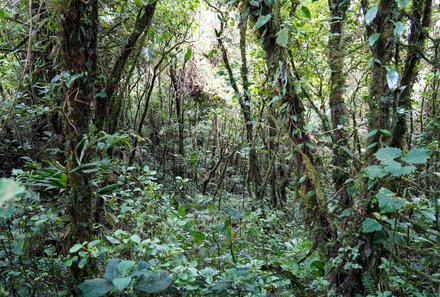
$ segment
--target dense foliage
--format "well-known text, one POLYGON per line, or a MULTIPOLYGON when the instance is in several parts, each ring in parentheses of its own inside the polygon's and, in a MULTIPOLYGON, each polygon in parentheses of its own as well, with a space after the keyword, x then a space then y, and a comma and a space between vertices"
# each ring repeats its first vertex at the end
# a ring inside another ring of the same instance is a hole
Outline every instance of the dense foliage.
POLYGON ((0 296, 440 296, 440 115, 438 111, 440 100, 440 1, 434 0, 78 0, 17 0, 0 2, 0 232, 0 296))

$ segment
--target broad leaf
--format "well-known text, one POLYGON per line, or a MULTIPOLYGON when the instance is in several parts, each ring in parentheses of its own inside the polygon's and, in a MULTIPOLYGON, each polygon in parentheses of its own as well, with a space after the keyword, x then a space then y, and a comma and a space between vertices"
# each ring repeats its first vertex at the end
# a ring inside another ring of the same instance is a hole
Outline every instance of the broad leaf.
POLYGON ((127 260, 123 260, 117 264, 117 268, 121 276, 125 276, 129 274, 129 273, 132 269, 136 263, 135 261, 127 260))
POLYGON ((366 176, 372 179, 385 177, 388 173, 388 172, 384 170, 383 166, 379 165, 372 165, 370 166, 369 166, 364 169, 364 174, 365 172, 366 176))
POLYGON ((382 213, 388 213, 397 211, 403 208, 407 203, 405 199, 397 197, 395 197, 395 193, 394 193, 389 190, 385 188, 381 188, 376 196, 377 199, 382 213))
POLYGON ((283 47, 287 47, 288 43, 288 30, 289 29, 285 28, 281 30, 277 33, 276 43, 281 46, 283 47))
POLYGON ((369 37, 369 45, 372 46, 375 44, 380 37, 381 34, 380 33, 377 33, 373 34, 373 35, 369 37))
POLYGON ((367 12, 365 16, 365 21, 367 25, 370 25, 375 18, 378 12, 378 6, 372 6, 367 12))
POLYGON ((257 29, 258 29, 265 25, 271 18, 272 17, 271 14, 267 14, 269 15, 263 15, 259 17, 256 23, 256 25, 257 29))
POLYGON ((130 284, 132 279, 131 277, 126 277, 122 278, 116 278, 112 280, 113 284, 119 292, 121 292, 125 290, 130 284))
POLYGON ((381 224, 374 219, 368 218, 366 219, 365 219, 362 225, 362 231, 365 233, 371 233, 373 232, 382 230, 382 228, 381 224))
POLYGON ((395 91, 398 87, 400 82, 400 78, 399 73, 395 70, 393 69, 388 71, 386 76, 387 80, 388 87, 389 87, 391 91, 395 91))
POLYGON ((405 9, 408 5, 410 2, 410 0, 396 0, 397 3, 399 8, 401 9, 405 9))
POLYGON ((91 280, 87 280, 77 286, 81 291, 84 297, 97 297, 102 296, 111 291, 113 287, 112 283, 104 279, 96 278, 91 280))
POLYGON ((391 173, 391 175, 396 176, 400 176, 412 173, 415 169, 416 171, 416 167, 412 166, 402 166, 399 162, 395 162, 395 165, 394 163, 390 165, 385 166, 385 170, 391 173))
POLYGON ((402 159, 406 162, 412 164, 422 164, 426 163, 427 159, 430 157, 429 152, 428 150, 424 149, 422 149, 414 148, 410 150, 410 152, 402 159))
POLYGON ((107 280, 111 281, 119 276, 120 276, 117 266, 120 261, 119 259, 110 259, 107 265, 106 266, 104 276, 107 280))
POLYGON ((396 158, 400 157, 402 152, 400 149, 396 148, 382 148, 375 153, 375 156, 379 161, 386 162, 393 160, 396 158))
POLYGON ((156 293, 164 290, 168 288, 172 282, 172 278, 167 271, 162 270, 154 271, 154 272, 150 271, 141 276, 134 288, 139 291, 149 293, 156 293))

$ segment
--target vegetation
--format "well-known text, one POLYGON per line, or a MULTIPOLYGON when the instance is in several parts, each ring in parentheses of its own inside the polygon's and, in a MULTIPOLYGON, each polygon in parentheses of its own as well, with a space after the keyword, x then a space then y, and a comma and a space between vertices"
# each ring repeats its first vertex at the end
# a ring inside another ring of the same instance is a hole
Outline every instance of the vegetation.
POLYGON ((0 176, 0 296, 434 296, 440 296, 440 112, 440 17, 438 0, 92 0, 19 0, 0 2, 0 176))

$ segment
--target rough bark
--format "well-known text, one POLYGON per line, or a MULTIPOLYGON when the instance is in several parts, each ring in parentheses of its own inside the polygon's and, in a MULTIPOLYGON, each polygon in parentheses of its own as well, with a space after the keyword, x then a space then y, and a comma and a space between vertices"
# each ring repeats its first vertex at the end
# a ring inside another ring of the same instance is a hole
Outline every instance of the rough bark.
MULTIPOLYGON (((95 84, 97 72, 97 43, 98 21, 98 0, 90 0, 86 2, 81 0, 63 1, 61 6, 60 29, 62 60, 62 70, 67 71, 71 74, 82 74, 81 77, 72 82, 71 88, 66 88, 64 94, 64 112, 66 121, 65 135, 67 142, 66 152, 67 158, 67 183, 68 202, 67 209, 70 219, 70 244, 89 240, 92 236, 92 209, 93 191, 91 187, 90 176, 77 169, 80 165, 89 162, 92 157, 92 152, 85 145, 81 145, 84 135, 88 134, 92 116, 92 105, 96 94, 95 84)), ((90 264, 81 270, 75 262, 71 268, 72 278, 72 290, 76 292, 76 285, 87 277, 92 269, 90 264)))
POLYGON ((334 144, 332 164, 335 168, 333 171, 333 181, 335 185, 335 189, 341 208, 348 208, 351 204, 350 194, 345 186, 345 181, 350 177, 346 170, 348 166, 348 156, 342 147, 348 147, 348 136, 346 131, 346 127, 348 120, 348 112, 343 95, 345 87, 346 79, 344 72, 345 53, 343 39, 343 29, 347 10, 350 5, 350 1, 346 0, 329 0, 329 6, 332 18, 330 26, 330 35, 328 45, 328 62, 331 70, 330 83, 330 90, 329 101, 331 112, 333 135, 332 134, 334 144))
POLYGON ((412 109, 411 95, 414 82, 418 72, 417 66, 418 67, 421 57, 418 52, 419 50, 423 51, 424 45, 426 38, 426 32, 424 32, 430 25, 431 21, 432 7, 432 0, 414 0, 413 4, 411 22, 411 32, 409 38, 409 47, 407 56, 401 81, 401 85, 405 87, 400 96, 397 109, 404 109, 404 113, 400 112, 396 113, 396 120, 394 125, 393 136, 391 146, 401 148, 403 147, 404 137, 408 129, 408 114, 412 109))
MULTIPOLYGON (((372 56, 374 61, 369 88, 369 98, 368 102, 370 115, 368 119, 368 127, 370 131, 375 130, 390 130, 390 107, 392 106, 393 94, 388 87, 386 76, 387 72, 386 67, 390 65, 393 55, 395 47, 395 39, 393 38, 394 32, 393 13, 396 9, 396 1, 380 0, 378 7, 378 12, 371 25, 367 26, 367 33, 369 37, 379 32, 380 36, 371 48, 372 56)), ((378 131, 375 135, 369 138, 369 144, 371 144, 388 141, 388 136, 378 131)), ((379 148, 378 145, 370 146, 369 156, 379 148)), ((367 3, 363 0, 362 2, 365 13, 368 10, 367 3)))

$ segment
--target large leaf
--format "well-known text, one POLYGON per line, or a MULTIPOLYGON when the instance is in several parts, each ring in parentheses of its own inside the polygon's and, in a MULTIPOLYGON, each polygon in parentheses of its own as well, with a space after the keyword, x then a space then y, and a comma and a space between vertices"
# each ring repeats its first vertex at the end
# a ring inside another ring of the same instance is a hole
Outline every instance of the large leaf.
POLYGON ((371 233, 373 232, 382 230, 382 228, 381 224, 374 219, 368 218, 366 219, 365 219, 362 225, 362 231, 365 233, 371 233))
POLYGON ((393 162, 392 164, 385 166, 385 170, 391 173, 391 175, 396 176, 400 176, 409 174, 416 170, 416 167, 412 166, 403 166, 398 162, 393 162))
POLYGON ((122 278, 116 278, 112 280, 113 284, 119 292, 121 292, 125 290, 130 284, 132 280, 132 278, 130 277, 124 277, 122 278))
POLYGON ((84 297, 97 297, 105 295, 107 293, 112 290, 113 286, 113 284, 105 279, 96 278, 91 280, 87 280, 77 286, 81 291, 84 297))
POLYGON ((422 149, 414 148, 410 150, 410 152, 402 159, 406 162, 412 164, 422 164, 426 163, 427 159, 430 157, 429 152, 428 150, 424 149, 422 149))
POLYGON ((364 170, 364 172, 367 176, 368 177, 372 179, 385 177, 388 173, 388 172, 384 170, 383 166, 379 165, 373 165, 366 167, 364 170))
POLYGON ((376 196, 377 199, 379 203, 380 210, 384 213, 388 213, 398 211, 404 207, 407 203, 405 199, 397 197, 395 197, 395 193, 385 188, 381 188, 376 196))
POLYGON ((380 161, 385 162, 393 160, 396 158, 400 157, 402 152, 400 149, 396 148, 382 148, 375 153, 375 157, 380 161))
POLYGON ((1 207, 9 201, 13 199, 24 192, 24 189, 16 182, 12 180, 4 178, 0 179, 0 207, 1 207))
POLYGON ((281 46, 283 47, 287 47, 288 43, 288 30, 289 29, 285 28, 281 30, 277 33, 276 43, 281 46))
POLYGON ((378 6, 372 6, 367 12, 365 16, 365 21, 367 25, 370 25, 375 18, 378 12, 378 6))
POLYGON ((117 268, 121 276, 127 276, 129 273, 133 268, 136 263, 135 261, 127 260, 122 260, 117 264, 117 268))
POLYGON ((104 275, 105 279, 111 281, 116 278, 120 276, 117 266, 120 261, 119 259, 110 259, 107 265, 106 266, 104 275))
POLYGON ((387 80, 388 87, 389 87, 391 91, 395 91, 398 87, 400 82, 400 78, 399 74, 396 70, 392 69, 388 71, 386 76, 387 80))
POLYGON ((258 29, 265 25, 271 18, 272 17, 271 14, 267 14, 269 15, 263 15, 259 17, 256 23, 256 25, 257 29, 258 29))
POLYGON ((149 293, 156 293, 164 290, 168 288, 172 282, 172 278, 167 271, 161 270, 156 271, 149 271, 139 278, 138 282, 134 288, 139 291, 149 293))

